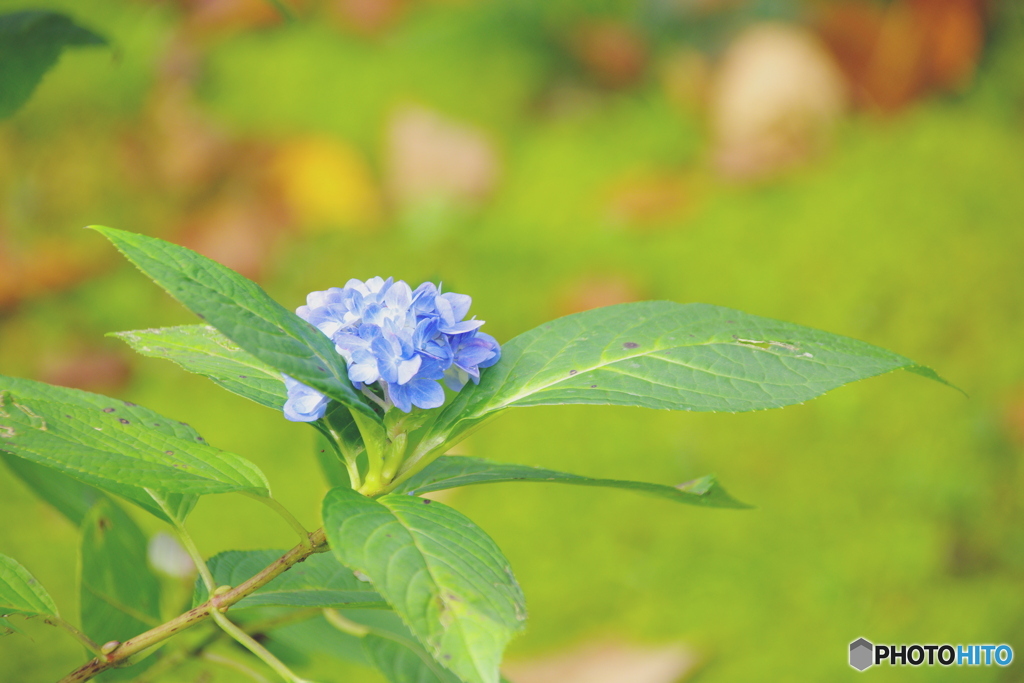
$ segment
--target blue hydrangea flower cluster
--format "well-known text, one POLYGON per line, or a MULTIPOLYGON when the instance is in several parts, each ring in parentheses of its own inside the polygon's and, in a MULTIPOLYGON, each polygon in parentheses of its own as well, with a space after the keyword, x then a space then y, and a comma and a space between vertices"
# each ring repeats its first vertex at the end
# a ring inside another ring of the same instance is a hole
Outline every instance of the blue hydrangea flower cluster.
MULTIPOLYGON (((466 319, 471 303, 471 296, 442 291, 429 281, 412 290, 406 282, 376 277, 365 281, 351 279, 344 287, 312 292, 307 296, 307 305, 297 308, 296 313, 328 336, 347 363, 349 378, 354 385, 388 408, 392 405, 408 413, 413 406, 427 409, 441 406, 445 399, 440 379, 453 391, 459 391, 469 379, 479 383, 480 370, 496 363, 500 357, 500 347, 494 338, 479 330, 485 321, 466 319), (383 395, 379 397, 370 387, 375 384, 383 395)), ((318 391, 286 376, 288 399, 284 407, 285 418, 294 421, 312 421, 324 416, 329 399, 318 391)))

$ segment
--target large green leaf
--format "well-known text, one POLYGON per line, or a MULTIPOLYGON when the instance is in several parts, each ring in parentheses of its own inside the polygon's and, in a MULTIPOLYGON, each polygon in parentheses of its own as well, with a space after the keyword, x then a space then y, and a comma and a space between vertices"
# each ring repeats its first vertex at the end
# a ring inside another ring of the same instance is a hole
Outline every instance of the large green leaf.
POLYGON ((509 564, 493 541, 472 521, 451 508, 429 500, 405 495, 388 495, 372 500, 342 486, 329 492, 324 502, 325 530, 333 552, 342 563, 365 574, 435 659, 468 683, 498 683, 498 669, 504 649, 513 634, 522 628, 526 616, 524 601, 509 564))
POLYGON ((180 518, 195 501, 171 498, 170 494, 196 495, 237 491, 267 494, 268 484, 260 471, 248 461, 210 446, 189 427, 129 402, 118 401, 86 392, 20 379, 0 376, 0 449, 57 470, 92 485, 127 498, 152 510, 160 507, 148 491, 164 494, 173 502, 168 513, 180 518))
POLYGON ((185 325, 174 327, 119 332, 111 334, 130 344, 135 351, 146 356, 171 360, 190 372, 205 376, 227 390, 265 406, 280 410, 287 399, 287 394, 281 374, 242 349, 225 337, 214 328, 206 325, 185 325))
POLYGON ((240 347, 267 365, 294 378, 378 422, 380 418, 362 395, 357 392, 348 378, 346 364, 328 337, 269 297, 260 286, 218 263, 183 247, 155 238, 104 227, 94 226, 143 272, 175 298, 240 347))
POLYGON ((511 407, 562 404, 610 404, 674 410, 738 412, 774 408, 800 403, 844 384, 902 368, 941 381, 935 373, 898 354, 853 339, 712 305, 649 301, 610 306, 562 317, 520 335, 503 346, 501 362, 483 372, 479 385, 467 385, 442 413, 424 442, 429 447, 438 446, 447 436, 459 434, 498 411, 511 407))
POLYGON ((354 662, 375 667, 392 683, 463 683, 456 675, 438 664, 393 611, 361 609, 338 609, 338 613, 352 626, 364 632, 358 636, 350 629, 340 630, 323 618, 318 617, 271 631, 270 638, 306 654, 322 653, 343 661, 354 662))
POLYGON ((462 683, 461 679, 435 661, 418 642, 411 638, 398 639, 371 633, 362 638, 363 652, 370 664, 375 667, 392 683, 462 683))
POLYGON ((65 48, 75 46, 98 46, 106 44, 106 40, 101 36, 78 25, 65 15, 49 11, 28 10, 0 15, 0 118, 8 117, 20 108, 28 99, 47 71, 54 66, 65 48))
MULTIPOLYGON (((82 630, 96 642, 123 641, 161 624, 159 579, 150 571, 147 559, 147 537, 121 508, 109 501, 102 501, 93 506, 83 523, 80 550, 80 605, 82 630)), ((119 669, 114 673, 105 675, 107 680, 122 680, 134 677, 142 670, 137 664, 129 669, 119 669)))
MULTIPOLYGON (((384 600, 369 583, 357 579, 353 573, 329 553, 312 555, 300 564, 293 567, 233 606, 232 610, 268 606, 322 607, 385 606, 384 600)), ((217 585, 238 586, 282 556, 285 550, 255 550, 251 551, 225 551, 207 561, 217 585)), ((208 592, 202 581, 197 581, 192 606, 196 606, 208 600, 208 592)))
MULTIPOLYGON (((60 512, 76 526, 80 526, 86 515, 97 502, 106 498, 103 492, 91 486, 59 472, 31 461, 0 451, 0 457, 11 471, 27 485, 33 492, 60 512)), ((144 491, 139 490, 142 495, 146 495, 144 491)))
POLYGON ((621 480, 593 478, 523 465, 496 463, 486 460, 461 456, 442 456, 417 475, 400 485, 394 492, 401 493, 418 494, 476 484, 512 482, 545 482, 631 490, 691 505, 724 508, 748 508, 751 507, 734 499, 718 484, 714 477, 707 476, 676 486, 621 480))
POLYGON ((59 616, 56 606, 49 594, 35 578, 17 561, 0 553, 0 614, 20 614, 30 616, 59 616))

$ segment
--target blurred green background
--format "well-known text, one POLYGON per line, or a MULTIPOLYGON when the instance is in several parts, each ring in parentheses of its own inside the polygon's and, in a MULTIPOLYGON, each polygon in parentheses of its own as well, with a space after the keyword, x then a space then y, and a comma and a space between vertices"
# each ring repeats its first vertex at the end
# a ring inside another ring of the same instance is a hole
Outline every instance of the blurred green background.
MULTIPOLYGON (((110 39, 112 47, 69 50, 22 110, 0 124, 0 372, 117 395, 191 423, 214 444, 252 459, 268 474, 278 497, 312 527, 326 486, 315 465, 313 432, 160 361, 139 358, 105 332, 191 322, 190 315, 80 226, 97 223, 162 237, 190 246, 256 279, 285 306, 298 306, 308 291, 380 274, 469 293, 488 331, 502 342, 550 318, 596 306, 646 298, 708 302, 845 334, 897 351, 935 368, 970 397, 905 373, 861 382, 802 406, 754 414, 679 414, 604 407, 546 407, 513 411, 459 447, 460 453, 587 474, 674 483, 714 472, 753 512, 690 509, 621 492, 514 484, 459 490, 445 500, 479 522, 506 552, 526 593, 532 620, 508 654, 531 683, 529 661, 600 643, 646 647, 680 644, 693 657, 681 680, 707 682, 855 680, 846 660, 848 643, 861 635, 876 643, 1009 643, 1024 657, 1024 352, 1024 11, 1019 3, 976 0, 634 0, 285 0, 297 17, 289 23, 262 0, 66 0, 41 3, 0 1, 0 11, 42 7, 61 10, 110 39)), ((0 550, 28 566, 74 622, 77 530, 0 466, 0 550)), ((202 500, 189 524, 203 552, 291 545, 290 531, 253 501, 222 495, 202 500)), ((0 682, 55 681, 86 659, 71 638, 29 622, 29 636, 0 638, 0 682)), ((1020 661, 1007 668, 877 668, 865 674, 881 680, 1024 681, 1020 661)), ((379 682, 376 674, 321 656, 306 669, 325 682, 379 682)), ((227 683, 249 679, 205 663, 160 680, 227 683)), ((167 529, 133 509, 148 534, 167 529)), ((646 683, 626 670, 607 681, 646 683)))

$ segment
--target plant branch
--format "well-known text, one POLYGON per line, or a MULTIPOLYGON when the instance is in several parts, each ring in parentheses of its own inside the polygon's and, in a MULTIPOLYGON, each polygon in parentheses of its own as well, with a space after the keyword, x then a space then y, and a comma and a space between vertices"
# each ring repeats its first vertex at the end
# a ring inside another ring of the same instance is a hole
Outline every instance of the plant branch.
POLYGON ((216 583, 206 563, 190 535, 182 523, 175 522, 179 537, 183 546, 195 565, 200 576, 209 593, 212 595, 216 587, 216 583))
POLYGON ((96 643, 84 633, 61 617, 51 616, 44 619, 45 623, 58 627, 63 629, 72 635, 88 649, 89 651, 98 656, 102 654, 100 646, 96 643))
MULTIPOLYGON (((158 679, 163 675, 176 668, 189 659, 206 656, 206 650, 228 636, 220 629, 211 632, 192 646, 182 648, 165 656, 156 664, 143 673, 139 678, 135 679, 135 683, 150 683, 158 679)), ((312 618, 321 613, 321 608, 307 608, 243 625, 243 630, 254 637, 263 634, 272 629, 312 618)))
POLYGON ((123 665, 129 657, 160 643, 174 635, 209 619, 211 611, 215 609, 225 610, 259 589, 296 564, 303 561, 315 552, 319 552, 327 546, 325 534, 322 528, 309 534, 310 548, 300 544, 286 553, 247 581, 218 595, 213 595, 204 603, 157 627, 123 642, 119 646, 108 653, 92 660, 62 679, 59 683, 80 683, 90 680, 103 671, 123 665))
POLYGON ((224 631, 265 663, 288 683, 309 683, 292 672, 287 666, 238 626, 229 620, 223 613, 220 608, 213 608, 209 612, 213 619, 224 631))
POLYGON ((261 674, 239 662, 233 659, 214 653, 207 652, 202 654, 201 658, 211 662, 234 670, 259 683, 269 683, 269 681, 261 674))
POLYGON ((300 544, 309 545, 309 533, 293 514, 282 504, 278 501, 268 496, 262 496, 252 493, 247 492, 244 494, 263 503, 275 512, 291 526, 300 536, 300 544))

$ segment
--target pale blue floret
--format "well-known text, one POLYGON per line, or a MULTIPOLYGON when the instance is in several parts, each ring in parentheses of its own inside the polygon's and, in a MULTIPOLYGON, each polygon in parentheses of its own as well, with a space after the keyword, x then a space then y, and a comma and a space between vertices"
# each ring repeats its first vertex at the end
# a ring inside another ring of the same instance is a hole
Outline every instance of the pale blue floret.
MULTIPOLYGON (((407 413, 414 406, 426 409, 438 407, 444 403, 445 395, 440 383, 442 378, 451 391, 459 391, 469 379, 479 383, 480 370, 496 363, 500 357, 500 348, 494 337, 478 331, 485 321, 466 319, 472 300, 470 296, 449 292, 443 293, 432 283, 426 282, 413 290, 404 282, 376 277, 365 281, 349 280, 344 287, 312 292, 296 313, 334 341, 336 351, 346 359, 349 378, 358 389, 371 393, 370 385, 377 384, 383 393, 383 398, 371 394, 386 407, 394 406, 407 413)), ((329 400, 317 391, 288 378, 288 400, 285 406, 286 418, 299 421, 312 421, 321 418, 329 400)))
POLYGON ((285 417, 291 421, 314 421, 322 417, 325 413, 329 399, 320 392, 297 381, 286 375, 283 376, 288 392, 288 398, 283 409, 285 417))

